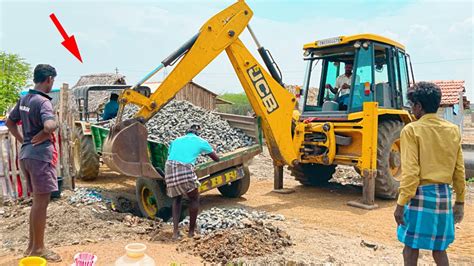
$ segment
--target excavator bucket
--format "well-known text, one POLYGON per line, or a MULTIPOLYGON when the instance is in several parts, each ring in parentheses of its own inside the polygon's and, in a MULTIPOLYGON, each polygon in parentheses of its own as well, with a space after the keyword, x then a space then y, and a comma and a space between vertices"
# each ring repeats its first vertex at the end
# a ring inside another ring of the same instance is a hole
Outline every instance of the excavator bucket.
POLYGON ((127 124, 125 121, 120 124, 113 127, 110 131, 104 143, 103 147, 102 156, 105 164, 109 166, 113 170, 125 175, 136 177, 163 178, 155 169, 149 160, 147 140, 147 130, 143 124, 137 121, 127 124))

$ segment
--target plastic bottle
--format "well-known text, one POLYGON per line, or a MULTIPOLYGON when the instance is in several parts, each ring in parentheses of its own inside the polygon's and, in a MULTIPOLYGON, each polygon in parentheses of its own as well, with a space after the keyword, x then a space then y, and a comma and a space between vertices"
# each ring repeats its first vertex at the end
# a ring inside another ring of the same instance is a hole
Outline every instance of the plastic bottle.
POLYGON ((115 266, 154 266, 156 265, 154 260, 150 257, 145 254, 146 249, 147 249, 146 245, 139 243, 130 243, 132 244, 128 244, 125 248, 127 254, 117 259, 115 263, 115 266))

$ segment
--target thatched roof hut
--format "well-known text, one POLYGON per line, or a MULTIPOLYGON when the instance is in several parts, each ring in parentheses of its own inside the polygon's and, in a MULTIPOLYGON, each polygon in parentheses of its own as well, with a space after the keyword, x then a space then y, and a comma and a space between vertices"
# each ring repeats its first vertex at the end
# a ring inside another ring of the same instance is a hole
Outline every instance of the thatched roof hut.
MULTIPOLYGON (((100 73, 96 74, 93 74, 81 76, 77 83, 72 87, 72 90, 80 86, 89 85, 126 85, 125 76, 120 74, 110 73, 100 73)), ((89 94, 88 108, 89 112, 94 112, 101 108, 108 101, 111 91, 90 91, 89 94)), ((74 94, 70 93, 69 99, 71 111, 72 109, 75 113, 77 110, 77 102, 75 101, 74 94)))
POLYGON ((76 87, 86 85, 124 85, 126 84, 125 77, 124 75, 111 73, 99 73, 97 74, 93 74, 81 76, 77 83, 72 87, 73 89, 76 87))

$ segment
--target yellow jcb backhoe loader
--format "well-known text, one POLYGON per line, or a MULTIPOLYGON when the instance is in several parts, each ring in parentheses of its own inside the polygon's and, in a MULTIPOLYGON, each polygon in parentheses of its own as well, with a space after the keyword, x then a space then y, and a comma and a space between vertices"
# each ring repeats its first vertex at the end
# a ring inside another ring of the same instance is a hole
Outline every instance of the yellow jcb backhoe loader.
POLYGON ((171 55, 133 87, 123 91, 120 97, 120 108, 116 126, 111 131, 104 145, 103 156, 106 163, 114 170, 128 175, 152 178, 163 178, 150 163, 146 147, 147 131, 144 124, 175 96, 178 91, 222 52, 226 52, 257 116, 261 118, 265 141, 275 165, 275 189, 282 189, 282 170, 284 165, 288 165, 296 179, 306 185, 316 185, 329 181, 337 164, 354 166, 363 176, 364 182, 362 202, 353 201, 352 205, 369 209, 375 207, 374 196, 393 198, 397 195, 398 183, 396 179, 400 172, 400 144, 399 137, 401 128, 413 118, 405 108, 407 104, 406 93, 409 83, 414 82, 409 59, 403 45, 389 39, 371 34, 339 37, 317 41, 304 45, 304 60, 307 66, 299 100, 284 88, 280 71, 268 51, 261 47, 249 25, 253 12, 244 1, 239 1, 210 18, 201 28, 197 34, 171 55), (179 62, 154 93, 147 97, 134 90, 161 69, 178 60, 179 62), (246 26, 256 43, 260 54, 269 72, 256 60, 239 38, 246 26), (130 103, 141 107, 132 120, 121 121, 123 107, 130 103), (339 77, 352 64, 353 74, 346 76, 346 92, 335 91, 339 77), (318 87, 318 91, 311 91, 309 87, 318 87))

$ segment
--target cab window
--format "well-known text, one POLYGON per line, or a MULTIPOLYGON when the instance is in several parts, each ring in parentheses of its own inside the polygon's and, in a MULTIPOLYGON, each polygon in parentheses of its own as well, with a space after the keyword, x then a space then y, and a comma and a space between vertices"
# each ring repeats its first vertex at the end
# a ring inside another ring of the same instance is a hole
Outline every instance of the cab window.
POLYGON ((404 107, 409 107, 409 105, 407 97, 407 92, 409 84, 408 75, 407 63, 405 54, 399 50, 398 55, 398 59, 400 75, 401 88, 402 98, 402 103, 404 107))
POLYGON ((367 47, 362 46, 358 50, 355 61, 356 67, 355 65, 354 73, 352 76, 352 80, 351 84, 353 84, 352 89, 351 87, 352 92, 350 112, 354 112, 361 111, 363 106, 363 102, 369 102, 373 101, 373 96, 372 87, 373 81, 372 76, 373 62, 372 64, 373 45, 370 43, 367 47))

